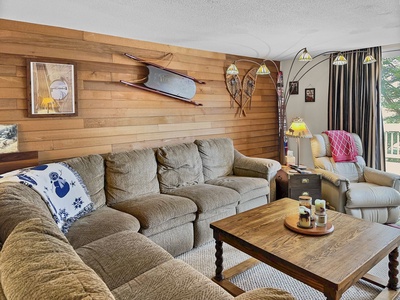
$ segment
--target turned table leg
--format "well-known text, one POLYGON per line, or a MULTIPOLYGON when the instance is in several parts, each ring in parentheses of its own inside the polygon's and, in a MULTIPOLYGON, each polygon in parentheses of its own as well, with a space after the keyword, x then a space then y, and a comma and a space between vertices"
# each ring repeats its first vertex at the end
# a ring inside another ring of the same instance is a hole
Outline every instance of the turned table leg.
POLYGON ((389 273, 388 271, 389 279, 388 285, 387 287, 392 290, 397 290, 398 286, 398 280, 397 276, 399 272, 398 269, 398 267, 399 263, 397 259, 399 255, 398 248, 396 247, 389 255, 389 273))
POLYGON ((223 252, 223 242, 221 241, 216 240, 216 242, 215 247, 216 251, 215 255, 216 259, 215 263, 216 267, 216 273, 214 279, 218 281, 222 281, 224 278, 223 273, 222 275, 223 267, 223 256, 222 258, 223 252))

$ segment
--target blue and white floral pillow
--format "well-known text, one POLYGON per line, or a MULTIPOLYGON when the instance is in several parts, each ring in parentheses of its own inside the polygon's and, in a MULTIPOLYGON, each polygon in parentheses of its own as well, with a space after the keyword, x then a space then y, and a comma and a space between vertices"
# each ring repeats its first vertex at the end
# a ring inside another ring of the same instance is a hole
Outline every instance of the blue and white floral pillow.
POLYGON ((65 163, 52 163, 38 166, 27 169, 21 169, 0 175, 0 182, 20 182, 30 187, 40 194, 42 198, 46 203, 53 216, 56 223, 63 233, 67 233, 70 227, 76 220, 93 211, 94 205, 90 198, 87 189, 78 173, 65 163))

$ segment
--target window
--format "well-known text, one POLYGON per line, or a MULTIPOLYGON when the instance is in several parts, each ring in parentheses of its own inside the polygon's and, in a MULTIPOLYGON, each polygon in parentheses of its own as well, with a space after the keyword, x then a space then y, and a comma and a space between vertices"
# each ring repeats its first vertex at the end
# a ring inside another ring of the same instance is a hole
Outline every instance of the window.
POLYGON ((386 171, 394 173, 400 174, 400 54, 395 51, 386 51, 383 48, 382 75, 382 80, 381 101, 385 135, 386 151, 386 171))

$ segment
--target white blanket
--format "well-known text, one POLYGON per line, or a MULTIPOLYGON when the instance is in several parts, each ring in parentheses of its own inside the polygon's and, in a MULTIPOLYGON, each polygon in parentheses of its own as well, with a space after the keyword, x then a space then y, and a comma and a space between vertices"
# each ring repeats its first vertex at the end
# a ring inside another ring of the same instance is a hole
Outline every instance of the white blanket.
POLYGON ((17 170, 0 175, 0 182, 19 182, 28 186, 40 194, 50 210, 56 223, 63 233, 67 233, 70 226, 79 218, 93 210, 93 203, 79 174, 65 163, 50 163, 26 169, 17 170))

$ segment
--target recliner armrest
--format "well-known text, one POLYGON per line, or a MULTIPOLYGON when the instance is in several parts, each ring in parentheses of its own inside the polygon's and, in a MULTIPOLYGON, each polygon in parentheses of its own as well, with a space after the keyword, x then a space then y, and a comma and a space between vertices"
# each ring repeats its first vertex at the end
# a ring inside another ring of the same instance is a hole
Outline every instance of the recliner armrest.
POLYGON ((348 189, 350 182, 347 178, 343 176, 326 170, 320 169, 316 169, 316 172, 322 174, 323 179, 324 179, 330 182, 334 185, 337 186, 339 186, 344 183, 346 185, 346 189, 348 189))
POLYGON ((281 169, 281 165, 278 161, 271 159, 262 158, 250 157, 245 156, 235 149, 234 164, 233 169, 234 175, 240 176, 257 177, 264 178, 269 181, 276 175, 277 171, 281 169))
POLYGON ((373 183, 378 185, 391 187, 396 189, 396 190, 400 191, 400 175, 383 171, 368 167, 365 167, 364 172, 364 177, 367 183, 373 183))

